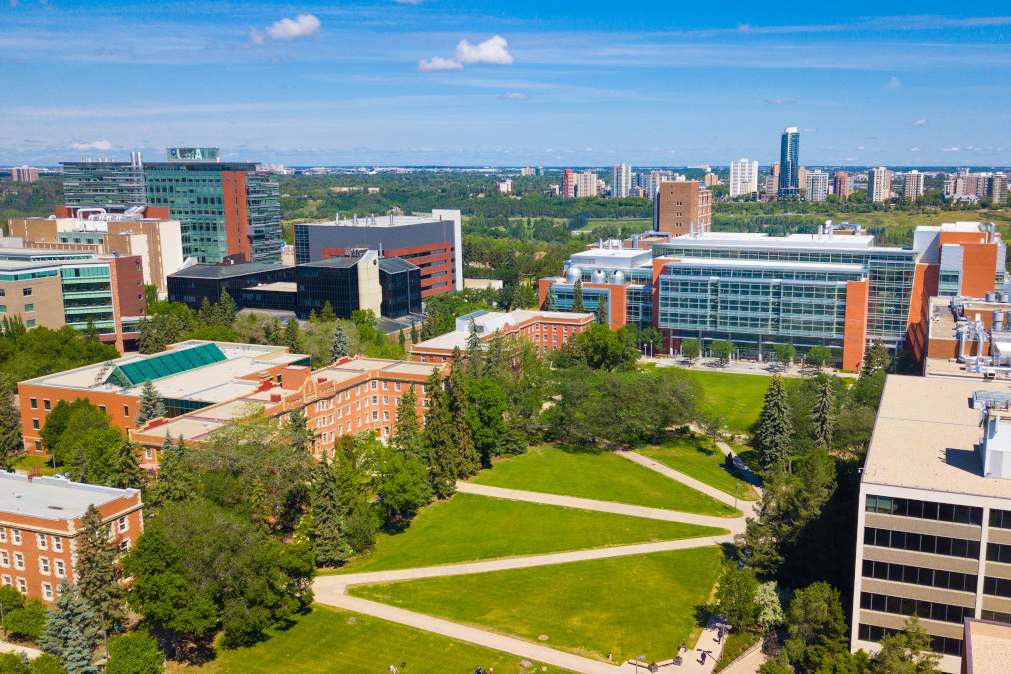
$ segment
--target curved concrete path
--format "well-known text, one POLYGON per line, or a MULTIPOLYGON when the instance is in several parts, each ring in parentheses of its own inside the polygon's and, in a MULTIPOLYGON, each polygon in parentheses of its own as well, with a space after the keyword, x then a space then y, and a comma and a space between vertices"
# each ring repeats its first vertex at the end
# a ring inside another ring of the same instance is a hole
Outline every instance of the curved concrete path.
MULTIPOLYGON (((613 664, 580 656, 529 641, 348 595, 345 590, 354 585, 393 582, 445 576, 463 575, 661 552, 732 543, 735 535, 745 531, 745 517, 752 515, 752 503, 743 501, 739 502, 745 513, 735 518, 725 518, 598 500, 459 482, 456 489, 460 492, 513 500, 721 528, 731 532, 723 535, 581 550, 406 569, 349 574, 320 576, 314 580, 313 591, 318 602, 446 636, 584 674, 628 674, 648 671, 629 662, 613 664)), ((722 649, 722 643, 716 641, 717 625, 711 624, 701 634, 694 650, 684 654, 684 662, 676 671, 693 674, 711 674, 722 649), (708 654, 704 662, 698 661, 702 651, 708 654)), ((733 506, 733 496, 719 490, 635 452, 618 452, 621 456, 733 506)))

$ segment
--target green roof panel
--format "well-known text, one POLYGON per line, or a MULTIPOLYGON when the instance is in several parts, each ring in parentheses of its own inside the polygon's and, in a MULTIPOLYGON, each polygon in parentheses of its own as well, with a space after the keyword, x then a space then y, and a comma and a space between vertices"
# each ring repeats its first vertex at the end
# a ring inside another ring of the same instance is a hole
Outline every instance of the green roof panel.
POLYGON ((154 380, 195 369, 210 364, 225 361, 227 357, 215 343, 208 343, 189 348, 166 352, 141 361, 126 364, 115 367, 104 381, 126 387, 132 387, 149 380, 154 380))

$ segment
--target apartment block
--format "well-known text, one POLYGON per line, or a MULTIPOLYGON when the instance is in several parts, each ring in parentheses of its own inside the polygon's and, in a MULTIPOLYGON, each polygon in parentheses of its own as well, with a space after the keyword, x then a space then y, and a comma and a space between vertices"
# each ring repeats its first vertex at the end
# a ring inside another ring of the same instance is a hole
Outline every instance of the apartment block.
POLYGON ((144 283, 154 285, 163 298, 167 292, 167 276, 183 266, 181 223, 169 217, 167 207, 134 207, 122 213, 111 213, 99 208, 89 209, 74 207, 58 206, 54 217, 16 218, 8 220, 8 234, 19 240, 25 248, 42 248, 64 250, 90 251, 99 254, 135 255, 141 258, 144 283))
POLYGON ((829 178, 828 173, 820 170, 813 170, 805 173, 805 187, 807 200, 815 202, 825 202, 828 196, 829 178))
POLYGON ((350 255, 357 250, 366 249, 379 251, 379 258, 397 257, 418 267, 421 273, 421 292, 423 298, 463 289, 463 265, 462 218, 460 210, 434 210, 430 215, 399 215, 355 217, 347 219, 295 225, 295 262, 301 264, 350 255))
POLYGON ((82 520, 89 506, 95 505, 109 531, 109 541, 122 553, 130 549, 140 535, 144 524, 140 490, 122 489, 73 482, 55 477, 35 477, 12 473, 0 472, 0 584, 14 587, 23 594, 51 604, 55 602, 58 589, 62 582, 74 583, 77 563, 77 538, 82 528, 82 520))
POLYGON ((851 193, 850 178, 849 173, 845 171, 836 171, 833 177, 834 185, 834 192, 841 202, 848 199, 851 193))
POLYGON ((497 335, 510 339, 522 338, 530 341, 544 353, 557 350, 594 322, 594 314, 581 312, 526 310, 520 309, 506 313, 481 310, 457 318, 454 331, 411 345, 410 350, 412 358, 421 362, 441 364, 451 362, 454 349, 466 350, 472 322, 483 343, 487 343, 497 335))
POLYGON ((729 197, 749 196, 758 192, 758 161, 745 158, 729 162, 729 197))
POLYGON ((166 351, 153 355, 132 354, 104 363, 99 363, 23 381, 18 384, 19 405, 25 452, 35 455, 46 455, 40 433, 51 410, 61 401, 71 402, 80 398, 87 399, 107 414, 112 425, 124 431, 135 428, 141 391, 145 382, 152 381, 171 417, 251 394, 266 384, 294 388, 303 382, 310 363, 307 355, 289 353, 287 347, 190 340, 170 346, 166 351))
POLYGON ((37 168, 25 166, 11 168, 11 180, 15 183, 34 183, 38 181, 39 177, 39 173, 37 168))
POLYGON ((279 261, 281 248, 279 189, 276 176, 268 171, 260 171, 252 162, 218 162, 211 148, 170 148, 171 161, 146 163, 135 152, 130 162, 87 161, 62 163, 64 179, 64 201, 69 206, 105 208, 113 212, 149 205, 169 207, 171 217, 180 221, 183 253, 205 263, 218 263, 227 259, 234 261, 279 261), (196 154, 187 150, 208 150, 196 154))
POLYGON ((981 620, 1011 625, 1011 399, 1005 383, 957 380, 940 377, 891 376, 887 379, 861 478, 857 522, 851 648, 876 651, 883 636, 902 629, 908 617, 916 613, 922 626, 932 637, 932 650, 942 654, 941 669, 945 672, 962 672, 962 656, 966 654, 966 621, 981 620))
POLYGON ((610 194, 611 198, 624 198, 629 196, 632 185, 632 171, 629 165, 623 163, 611 166, 611 181, 610 194))
POLYGON ((710 231, 712 219, 712 193, 697 181, 661 182, 654 202, 653 231, 669 233, 675 236, 710 231))
POLYGON ((126 342, 137 338, 138 323, 146 312, 146 298, 143 279, 142 262, 140 256, 101 255, 89 252, 24 248, 0 248, 0 315, 19 316, 27 328, 44 327, 56 329, 68 325, 81 331, 91 326, 97 331, 101 340, 112 343, 122 352, 126 342))
POLYGON ((925 191, 924 182, 924 175, 915 169, 903 175, 902 179, 903 189, 903 197, 908 201, 915 202, 923 196, 925 191))
POLYGON ((574 196, 578 198, 586 198, 595 197, 599 195, 598 184, 598 177, 595 171, 583 171, 575 174, 575 192, 574 196))
POLYGON ((868 173, 868 184, 867 191, 871 201, 876 203, 887 201, 892 198, 892 172, 888 169, 884 167, 872 168, 868 173))
POLYGON ((224 425, 255 410, 260 414, 275 418, 282 424, 294 410, 301 410, 315 438, 313 450, 316 458, 332 455, 334 445, 341 437, 372 431, 384 442, 392 435, 404 394, 413 386, 417 399, 417 417, 423 423, 427 407, 428 379, 440 366, 413 362, 348 356, 320 369, 312 370, 306 365, 290 367, 281 380, 265 379, 255 388, 218 403, 172 418, 155 420, 138 429, 130 429, 130 438, 144 448, 148 468, 156 465, 158 451, 167 437, 182 438, 186 444, 198 445, 224 425))
POLYGON ((799 156, 799 131, 797 127, 787 127, 781 135, 780 162, 776 167, 778 170, 774 172, 778 179, 778 197, 783 198, 796 198, 803 184, 799 174, 800 167, 799 156))

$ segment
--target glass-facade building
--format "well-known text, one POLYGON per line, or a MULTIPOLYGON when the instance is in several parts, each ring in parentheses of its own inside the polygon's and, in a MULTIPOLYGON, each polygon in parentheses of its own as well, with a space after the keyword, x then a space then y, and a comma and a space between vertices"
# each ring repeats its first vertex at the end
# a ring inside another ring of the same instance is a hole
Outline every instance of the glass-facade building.
POLYGON ((795 126, 784 129, 781 139, 780 172, 779 177, 779 197, 795 197, 799 195, 800 186, 799 181, 799 131, 795 126))

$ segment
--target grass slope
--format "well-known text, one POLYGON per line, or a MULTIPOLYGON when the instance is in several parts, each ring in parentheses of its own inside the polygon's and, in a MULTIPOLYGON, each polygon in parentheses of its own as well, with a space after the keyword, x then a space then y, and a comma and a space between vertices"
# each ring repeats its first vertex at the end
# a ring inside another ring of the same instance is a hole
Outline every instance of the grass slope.
POLYGON ((480 472, 472 481, 480 484, 632 504, 714 516, 733 516, 737 514, 733 508, 684 485, 609 452, 582 451, 570 452, 551 446, 531 447, 527 453, 496 462, 492 469, 480 472))
MULTIPOLYGON (((743 374, 697 369, 684 369, 686 373, 699 384, 702 390, 703 406, 706 411, 719 414, 723 418, 728 430, 737 433, 747 433, 752 425, 756 422, 761 409, 765 392, 772 377, 761 375, 743 374)), ((790 379, 784 379, 788 387, 792 383, 790 379)))
POLYGON ((615 663, 644 654, 647 658, 658 660, 671 657, 681 642, 693 644, 697 634, 696 607, 706 602, 719 569, 723 552, 716 546, 695 549, 478 574, 351 588, 351 594, 534 641, 546 634, 545 645, 602 660, 611 651, 615 663))
POLYGON ((381 534, 372 553, 341 568, 340 573, 410 568, 450 563, 686 538, 726 533, 720 529, 514 501, 458 493, 449 500, 435 503, 423 509, 404 532, 396 534, 381 534))
POLYGON ((708 442, 695 437, 676 437, 659 446, 651 446, 636 450, 640 453, 729 494, 745 500, 757 500, 757 493, 751 485, 733 475, 724 468, 724 456, 721 452, 711 449, 708 442))
MULTIPOLYGON (((391 663, 407 674, 444 674, 448 672, 472 673, 477 666, 490 667, 505 674, 526 671, 541 671, 539 664, 529 670, 522 670, 519 664, 523 658, 351 612, 317 606, 310 613, 297 617, 288 628, 271 630, 269 639, 252 647, 220 651, 215 660, 199 667, 169 666, 169 673, 218 674, 273 674, 277 672, 315 674, 342 672, 361 674, 386 674, 391 663)), ((565 670, 549 667, 544 671, 557 673, 565 670)))

